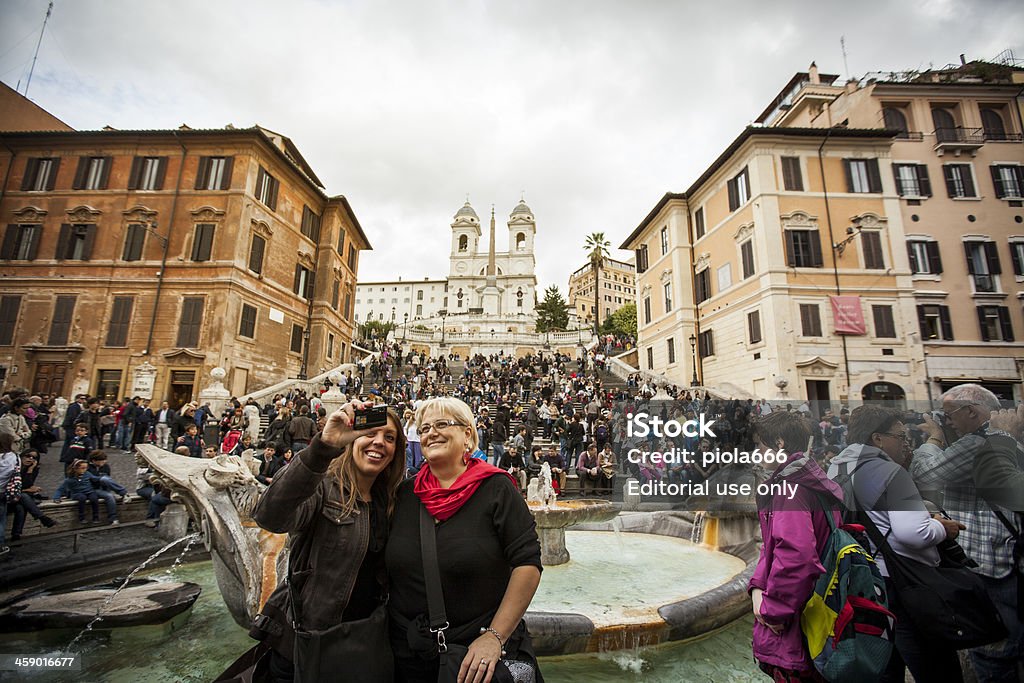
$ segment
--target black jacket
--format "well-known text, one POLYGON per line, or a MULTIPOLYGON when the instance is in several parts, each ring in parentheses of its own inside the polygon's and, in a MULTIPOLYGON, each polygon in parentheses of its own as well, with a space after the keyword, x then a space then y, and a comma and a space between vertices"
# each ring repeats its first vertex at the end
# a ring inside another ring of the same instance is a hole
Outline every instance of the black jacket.
MULTIPOLYGON (((373 511, 369 504, 360 502, 351 515, 343 516, 340 489, 333 480, 325 476, 329 463, 340 451, 324 445, 317 436, 307 448, 295 455, 288 466, 279 471, 272 484, 262 495, 252 515, 254 520, 267 531, 290 534, 291 581, 302 602, 301 626, 307 630, 323 630, 335 625, 350 599, 361 566, 368 549, 382 550, 387 536, 386 499, 375 486, 373 511)), ((268 599, 250 632, 252 637, 265 641, 286 658, 292 659, 294 634, 289 619, 290 599, 288 587, 283 581, 268 599)), ((379 582, 382 586, 386 578, 382 561, 378 571, 379 582)))

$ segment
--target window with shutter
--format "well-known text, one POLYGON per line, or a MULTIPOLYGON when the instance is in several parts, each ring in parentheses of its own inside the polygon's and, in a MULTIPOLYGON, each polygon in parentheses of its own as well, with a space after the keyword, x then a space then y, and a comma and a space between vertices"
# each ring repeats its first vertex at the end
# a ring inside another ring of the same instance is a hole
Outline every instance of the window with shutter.
POLYGON ((266 245, 266 240, 260 235, 253 234, 250 249, 248 264, 248 269, 253 272, 258 274, 262 274, 264 256, 266 245))
POLYGON ((977 196, 972 171, 970 164, 945 164, 943 167, 943 173, 948 195, 951 198, 973 198, 977 196))
POLYGON ((644 314, 644 320, 645 324, 650 324, 652 319, 651 300, 649 296, 645 296, 643 300, 644 314))
POLYGON ((195 227, 193 243, 192 247, 191 260, 197 262, 203 262, 211 260, 213 239, 216 225, 212 224, 197 224, 195 227))
POLYGON ((1007 342, 1015 341, 1008 308, 1004 306, 979 306, 977 310, 980 332, 982 341, 1007 342))
POLYGON ((339 257, 343 256, 344 251, 345 239, 345 233, 344 229, 339 226, 339 232, 337 246, 337 252, 339 257))
POLYGON ((898 194, 902 196, 915 198, 922 197, 930 197, 932 193, 927 168, 924 164, 893 164, 893 168, 898 194))
POLYGON ((822 331, 819 306, 815 304, 799 304, 802 336, 807 337, 822 337, 822 331))
POLYGON ((864 264, 865 269, 884 269, 885 266, 880 233, 876 231, 865 231, 860 232, 863 250, 864 264))
POLYGON ((130 224, 127 229, 126 237, 122 256, 122 260, 127 261, 136 261, 141 260, 144 246, 144 242, 146 231, 146 227, 141 224, 130 224))
POLYGON ((759 311, 753 311, 747 314, 749 340, 750 344, 759 344, 762 340, 760 319, 760 315, 759 311))
POLYGON ((728 181, 729 210, 734 211, 746 203, 750 198, 750 190, 748 172, 746 166, 741 172, 728 181))
POLYGON ((5 295, 0 298, 0 346, 9 346, 13 344, 14 334, 17 327, 18 320, 22 298, 22 295, 5 295))
POLYGON ((301 353, 303 348, 303 337, 304 329, 299 325, 293 323, 290 342, 290 351, 296 353, 301 353))
POLYGON ((746 279, 754 275, 755 271, 754 258, 752 240, 749 240, 740 245, 741 256, 742 272, 743 279, 746 279))
POLYGON ((705 301, 711 297, 710 274, 710 268, 701 271, 695 275, 695 297, 698 304, 705 301))
POLYGON ((676 361, 674 339, 670 337, 666 340, 667 348, 668 364, 674 364, 676 361))
POLYGON ((820 237, 817 230, 785 229, 787 264, 791 267, 822 267, 823 263, 822 259, 820 237))
POLYGON ((698 334, 698 352, 700 358, 707 358, 714 355, 714 338, 712 330, 707 330, 698 334))
POLYGON ((699 239, 705 235, 705 217, 704 208, 700 207, 694 214, 695 235, 695 239, 699 239))
POLYGON ((261 166, 258 173, 255 191, 255 195, 258 200, 272 210, 276 210, 278 190, 278 181, 261 166))
POLYGON ((96 226, 92 224, 63 224, 61 230, 61 234, 58 241, 57 260, 89 260, 95 239, 96 226))
POLYGON ((163 189, 167 164, 167 157, 136 157, 132 172, 134 178, 130 178, 129 189, 136 189, 142 191, 158 191, 163 189))
POLYGON ((1024 195, 1024 167, 1017 165, 994 165, 990 167, 996 196, 1001 199, 1021 199, 1024 195))
POLYGON ((315 242, 319 241, 320 222, 321 217, 312 211, 309 206, 304 205, 303 210, 303 216, 300 228, 300 232, 305 236, 315 242))
POLYGON ((348 265, 351 271, 355 271, 357 264, 357 251, 355 247, 350 244, 348 254, 348 265))
POLYGON ((29 158, 26 163, 26 168, 21 187, 21 191, 53 191, 60 163, 60 157, 47 157, 45 158, 29 158))
POLYGON ((669 249, 668 232, 667 226, 662 228, 660 232, 661 254, 663 256, 667 254, 669 249))
POLYGON ((918 305, 917 309, 920 329, 923 341, 937 340, 948 341, 954 341, 951 321, 948 306, 940 305, 918 305))
POLYGON ((881 182, 877 159, 843 159, 844 165, 847 177, 847 190, 852 193, 881 193, 881 182))
POLYGON ((110 321, 105 345, 109 347, 127 347, 128 335, 134 300, 131 296, 115 296, 113 302, 110 321))
POLYGON ((48 337, 47 346, 64 346, 68 344, 70 328, 72 323, 76 300, 76 296, 56 296, 54 310, 48 337))
POLYGON ((99 190, 106 189, 109 177, 110 168, 112 157, 80 157, 71 189, 82 190, 99 190))
POLYGON ((1014 274, 1017 276, 1024 276, 1024 241, 1013 241, 1009 243, 1014 274))
POLYGON ((653 353, 653 347, 647 347, 647 364, 648 370, 653 370, 654 366, 653 353))
POLYGON ((0 249, 0 259, 13 260, 26 260, 30 261, 36 258, 43 226, 36 224, 9 224, 4 237, 2 249, 0 249))
POLYGON ((801 170, 799 157, 781 157, 782 168, 783 172, 784 189, 788 191, 803 191, 802 171, 801 170))
POLYGON ((185 297, 183 300, 176 346, 183 348, 193 348, 199 346, 201 326, 203 315, 204 299, 200 297, 185 297))
POLYGON ((887 305, 872 305, 872 311, 876 338, 895 338, 896 334, 894 321, 892 307, 887 305))
POLYGON ((200 157, 196 178, 195 189, 211 191, 218 190, 230 189, 231 175, 233 164, 233 157, 216 156, 200 157))
POLYGON ((255 327, 257 315, 257 308, 248 304, 243 304, 241 313, 239 329, 239 336, 253 339, 255 335, 255 327))
POLYGON ((332 309, 337 310, 339 302, 340 292, 340 281, 336 279, 332 283, 331 305, 332 309))
POLYGON ((1006 140, 1007 138, 1005 126, 1001 112, 996 107, 982 107, 980 110, 984 133, 986 140, 1006 140))

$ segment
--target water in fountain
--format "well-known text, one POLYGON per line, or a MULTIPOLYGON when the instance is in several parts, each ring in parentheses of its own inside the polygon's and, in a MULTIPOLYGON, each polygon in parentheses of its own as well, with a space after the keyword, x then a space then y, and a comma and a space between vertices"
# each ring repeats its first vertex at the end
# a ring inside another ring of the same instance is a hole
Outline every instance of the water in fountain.
MULTIPOLYGON (((106 600, 98 609, 96 617, 88 623, 76 637, 63 649, 61 654, 67 654, 71 652, 73 647, 103 619, 103 611, 108 607, 121 591, 125 589, 136 575, 164 553, 180 543, 188 541, 189 545, 202 535, 197 532, 178 539, 169 543, 154 553, 129 573, 121 584, 106 600)), ((182 558, 184 553, 176 561, 176 565, 182 558)))
POLYGON ((702 541, 702 536, 706 513, 702 511, 695 512, 695 515, 691 531, 691 542, 699 545, 702 541))

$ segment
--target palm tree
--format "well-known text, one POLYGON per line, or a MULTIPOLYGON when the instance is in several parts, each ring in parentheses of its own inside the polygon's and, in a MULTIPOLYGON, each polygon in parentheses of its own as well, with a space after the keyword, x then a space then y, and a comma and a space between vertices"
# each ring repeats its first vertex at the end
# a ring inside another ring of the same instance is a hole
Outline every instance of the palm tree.
POLYGON ((599 334, 599 316, 600 300, 599 277, 603 260, 609 256, 610 243, 605 237, 604 232, 595 232, 586 237, 584 249, 588 251, 588 257, 594 273, 594 285, 595 289, 594 300, 594 330, 595 336, 599 334))

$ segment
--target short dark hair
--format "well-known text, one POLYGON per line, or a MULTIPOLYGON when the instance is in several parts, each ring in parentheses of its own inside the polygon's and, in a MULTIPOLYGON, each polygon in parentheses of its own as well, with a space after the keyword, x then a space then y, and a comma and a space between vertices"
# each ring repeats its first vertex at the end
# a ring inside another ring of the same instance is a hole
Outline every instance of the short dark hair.
POLYGON ((774 411, 768 415, 762 417, 754 424, 754 432, 765 446, 773 449, 777 447, 777 442, 780 438, 783 443, 783 449, 789 453, 806 451, 811 432, 807 419, 797 412, 783 411, 774 411))
POLYGON ((89 453, 89 462, 95 462, 108 459, 108 457, 104 451, 99 449, 95 449, 89 453))
POLYGON ((898 409, 868 404, 854 409, 850 415, 848 429, 848 442, 866 444, 870 443, 872 435, 876 433, 888 433, 896 423, 903 421, 903 415, 898 409))

